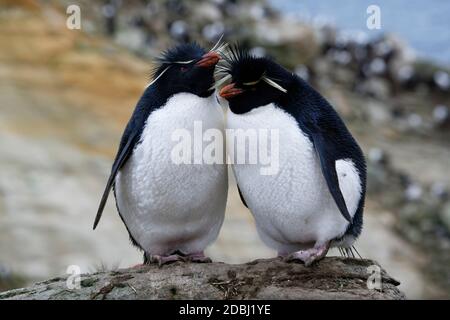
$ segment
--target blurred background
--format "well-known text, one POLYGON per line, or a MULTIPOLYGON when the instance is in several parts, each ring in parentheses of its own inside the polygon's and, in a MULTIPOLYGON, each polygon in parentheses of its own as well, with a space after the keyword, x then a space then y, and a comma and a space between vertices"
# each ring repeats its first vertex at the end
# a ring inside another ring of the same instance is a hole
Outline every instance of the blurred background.
MULTIPOLYGON (((88 1, 84 0, 0 0, 0 291, 21 286, 65 273, 69 265, 79 265, 82 272, 130 266, 141 262, 141 254, 130 245, 127 233, 118 216, 111 198, 98 229, 92 232, 92 224, 122 131, 149 78, 152 57, 175 43, 194 40, 210 48, 223 33, 225 41, 238 41, 257 55, 270 55, 308 81, 328 98, 342 116, 361 145, 368 159, 368 196, 365 214, 365 227, 357 247, 363 257, 376 260, 394 277, 401 281, 401 288, 409 298, 450 298, 450 71, 450 2, 442 0, 426 1, 387 0, 369 1, 350 0, 336 1, 206 0, 189 1, 171 0, 88 1), (66 28, 66 8, 73 3, 81 8, 81 31, 66 28), (369 30, 366 25, 369 4, 378 4, 381 10, 381 30, 369 30)), ((241 203, 233 179, 231 179, 225 223, 219 238, 207 251, 214 260, 238 263, 276 254, 263 245, 256 234, 251 215, 241 203)))

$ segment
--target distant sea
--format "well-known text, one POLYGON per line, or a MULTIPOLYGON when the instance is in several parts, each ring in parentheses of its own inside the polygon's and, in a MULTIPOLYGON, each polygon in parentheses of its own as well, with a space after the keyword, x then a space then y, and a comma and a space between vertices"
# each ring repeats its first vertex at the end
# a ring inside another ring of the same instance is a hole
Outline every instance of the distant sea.
POLYGON ((383 33, 392 33, 397 35, 408 43, 418 57, 428 58, 443 64, 450 66, 450 0, 375 0, 369 1, 363 0, 268 0, 273 6, 286 14, 309 21, 319 23, 328 22, 345 31, 365 31, 370 38, 383 33), (366 11, 368 6, 374 4, 381 8, 381 30, 370 30, 365 26, 368 15, 366 11))

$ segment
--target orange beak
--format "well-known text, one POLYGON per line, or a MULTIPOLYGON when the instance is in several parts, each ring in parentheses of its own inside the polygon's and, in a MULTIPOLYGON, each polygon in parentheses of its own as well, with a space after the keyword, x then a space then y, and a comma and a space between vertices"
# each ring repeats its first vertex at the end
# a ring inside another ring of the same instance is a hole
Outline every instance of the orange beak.
POLYGON ((216 65, 220 59, 220 55, 217 53, 212 51, 203 55, 201 59, 196 64, 196 66, 203 67, 211 67, 216 65))
POLYGON ((243 89, 235 88, 235 84, 233 83, 230 84, 225 86, 220 90, 219 94, 222 98, 229 99, 238 95, 244 92, 244 90, 243 89))

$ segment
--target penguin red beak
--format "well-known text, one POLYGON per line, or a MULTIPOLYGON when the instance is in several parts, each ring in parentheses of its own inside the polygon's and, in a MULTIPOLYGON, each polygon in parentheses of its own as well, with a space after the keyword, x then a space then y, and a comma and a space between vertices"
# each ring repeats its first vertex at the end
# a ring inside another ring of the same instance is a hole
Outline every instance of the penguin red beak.
POLYGON ((232 83, 225 86, 220 90, 219 94, 222 98, 229 99, 238 95, 244 92, 244 90, 242 89, 236 88, 234 83, 232 83))
POLYGON ((216 65, 220 59, 220 55, 217 53, 212 51, 203 55, 201 59, 196 63, 196 66, 201 67, 211 67, 216 65))

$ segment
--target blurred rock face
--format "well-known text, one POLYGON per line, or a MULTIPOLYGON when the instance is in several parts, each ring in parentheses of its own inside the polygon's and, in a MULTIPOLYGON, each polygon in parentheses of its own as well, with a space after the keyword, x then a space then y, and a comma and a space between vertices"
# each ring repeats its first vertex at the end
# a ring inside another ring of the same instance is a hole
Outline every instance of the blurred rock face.
MULTIPOLYGON (((404 44, 396 38, 385 36, 372 41, 360 36, 345 35, 326 25, 312 28, 301 23, 284 19, 262 1, 106 1, 102 2, 78 1, 83 6, 84 28, 80 33, 65 29, 64 6, 73 1, 53 1, 43 5, 31 0, 11 3, 0 10, 0 132, 0 164, 3 168, 0 180, 0 271, 0 284, 20 285, 10 279, 33 280, 65 273, 68 265, 77 264, 83 271, 132 265, 140 262, 140 254, 132 248, 111 200, 98 231, 91 231, 92 221, 122 130, 147 82, 148 59, 175 42, 195 40, 211 46, 223 33, 229 42, 238 40, 256 55, 271 55, 321 91, 342 115, 362 146, 369 160, 368 198, 365 229, 357 247, 363 256, 380 261, 393 276, 401 280, 401 288, 410 297, 443 297, 449 292, 449 185, 448 160, 450 156, 448 114, 450 99, 447 84, 449 70, 410 58, 404 44)), ((275 255, 272 251, 264 247, 256 234, 251 215, 241 203, 232 178, 225 223, 219 239, 207 252, 213 259, 236 263, 275 255)))

